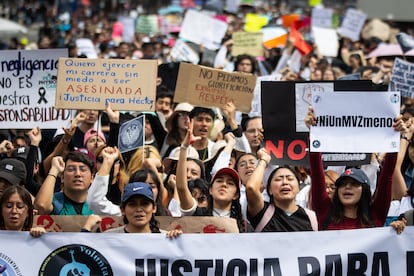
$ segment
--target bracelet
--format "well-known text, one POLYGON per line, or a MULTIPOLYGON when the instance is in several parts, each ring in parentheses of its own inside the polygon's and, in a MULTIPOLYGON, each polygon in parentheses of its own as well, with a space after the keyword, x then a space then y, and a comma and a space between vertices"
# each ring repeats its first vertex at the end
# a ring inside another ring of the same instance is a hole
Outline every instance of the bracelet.
POLYGON ((186 146, 182 144, 181 145, 180 147, 183 149, 188 149, 188 146, 186 146))
POLYGON ((57 176, 54 175, 49 173, 48 176, 51 176, 55 178, 56 181, 57 177, 57 176))
POLYGON ((266 162, 265 163, 265 167, 267 168, 269 164, 268 163, 265 159, 259 159, 259 162, 262 161, 266 162))

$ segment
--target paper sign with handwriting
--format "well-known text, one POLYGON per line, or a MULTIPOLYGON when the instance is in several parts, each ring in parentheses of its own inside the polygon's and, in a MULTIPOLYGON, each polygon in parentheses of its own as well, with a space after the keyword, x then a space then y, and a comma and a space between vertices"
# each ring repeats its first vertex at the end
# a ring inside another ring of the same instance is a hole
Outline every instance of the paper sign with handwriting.
POLYGON ((60 58, 59 63, 56 100, 55 104, 56 108, 69 109, 88 109, 105 110, 105 102, 110 102, 114 110, 149 111, 153 111, 155 99, 157 70, 157 60, 134 60, 112 59, 92 59, 70 58, 60 58))
POLYGON ((256 81, 256 76, 250 74, 235 72, 228 72, 217 69, 185 63, 180 63, 180 65, 174 98, 174 102, 187 102, 196 106, 211 107, 220 107, 228 101, 232 101, 235 103, 237 110, 247 113, 250 112, 256 81))

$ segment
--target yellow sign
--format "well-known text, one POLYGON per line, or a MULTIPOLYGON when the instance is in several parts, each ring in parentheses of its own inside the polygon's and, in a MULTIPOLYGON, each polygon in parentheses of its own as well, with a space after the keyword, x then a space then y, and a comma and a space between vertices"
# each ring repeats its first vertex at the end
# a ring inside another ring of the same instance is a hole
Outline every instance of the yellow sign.
POLYGON ((157 69, 157 60, 135 60, 113 59, 93 59, 71 58, 59 58, 55 108, 66 109, 88 109, 105 110, 105 102, 110 102, 114 110, 149 111, 153 111, 155 100, 157 69))
POLYGON ((253 97, 253 93, 256 82, 256 75, 237 72, 228 72, 218 69, 185 63, 180 63, 180 65, 174 98, 174 102, 187 102, 196 106, 211 107, 220 107, 228 101, 233 101, 236 106, 237 110, 247 113, 251 111, 251 104, 253 97))
POLYGON ((263 32, 235 32, 231 35, 234 42, 232 49, 232 55, 237 56, 241 54, 248 54, 254 56, 263 56, 263 32))

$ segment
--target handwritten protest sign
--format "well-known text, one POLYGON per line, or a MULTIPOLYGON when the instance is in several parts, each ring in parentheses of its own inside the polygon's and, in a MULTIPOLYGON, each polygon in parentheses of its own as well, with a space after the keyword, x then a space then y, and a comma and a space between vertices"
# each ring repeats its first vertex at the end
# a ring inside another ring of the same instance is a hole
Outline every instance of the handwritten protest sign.
POLYGON ((212 18, 212 17, 206 14, 191 9, 187 11, 182 24, 180 33, 179 35, 182 39, 191 41, 197 44, 201 44, 207 48, 214 50, 218 49, 220 47, 222 38, 223 38, 227 29, 228 24, 220 20, 212 18))
POLYGON ((364 12, 351 8, 349 8, 346 12, 345 16, 339 29, 338 28, 338 33, 344 37, 347 37, 354 41, 358 40, 360 36, 360 33, 363 26, 367 17, 367 16, 364 12))
POLYGON ((399 152, 400 133, 393 128, 394 118, 399 114, 400 106, 400 92, 346 92, 326 93, 315 90, 312 94, 312 102, 317 120, 317 125, 310 128, 310 150, 315 152, 346 152, 350 153, 359 152, 399 152))
POLYGON ((158 22, 158 18, 157 15, 140 15, 137 19, 136 23, 136 27, 135 31, 138 33, 151 35, 149 34, 155 34, 159 32, 158 22))
POLYGON ((249 74, 234 72, 228 72, 217 69, 185 63, 180 63, 180 65, 174 98, 174 102, 187 102, 196 106, 213 107, 221 106, 230 100, 235 103, 237 110, 247 113, 250 111, 253 94, 256 82, 256 76, 249 74))
POLYGON ((394 64, 391 78, 389 86, 390 91, 401 91, 401 96, 410 98, 414 98, 414 74, 411 72, 414 72, 414 64, 403 60, 399 58, 396 58, 394 64))
POLYGON ((311 19, 311 23, 312 27, 331 28, 332 28, 332 22, 333 10, 329 8, 313 8, 312 11, 311 19))
POLYGON ((237 56, 241 54, 249 54, 253 56, 263 56, 263 32, 233 32, 232 37, 234 44, 232 50, 232 55, 237 56))
POLYGON ((157 69, 157 60, 152 60, 94 59, 64 58, 59 58, 59 64, 56 103, 56 108, 69 109, 90 109, 105 110, 105 102, 110 102, 115 110, 153 111, 155 98, 157 69))
POLYGON ((59 128, 66 124, 70 117, 70 112, 62 110, 57 110, 54 106, 55 99, 58 62, 59 57, 67 57, 67 49, 48 49, 44 50, 25 51, 21 50, 9 50, 1 51, 0 60, 0 87, 1 91, 0 102, 0 128, 13 128, 30 129, 36 126, 43 128, 59 128))

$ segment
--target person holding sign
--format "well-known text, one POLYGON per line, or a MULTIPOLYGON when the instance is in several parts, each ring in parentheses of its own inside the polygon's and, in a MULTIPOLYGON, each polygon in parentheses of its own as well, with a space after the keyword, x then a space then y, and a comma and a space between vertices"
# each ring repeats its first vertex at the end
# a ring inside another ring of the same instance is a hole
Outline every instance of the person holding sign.
MULTIPOLYGON (((380 175, 377 182, 375 195, 372 199, 371 195, 370 186, 368 177, 361 169, 355 168, 346 169, 335 182, 336 188, 332 202, 329 198, 326 189, 321 153, 314 152, 310 152, 309 156, 311 172, 311 181, 312 185, 311 194, 312 206, 317 215, 320 229, 327 230, 357 229, 383 226, 386 218, 391 198, 392 177, 397 157, 397 153, 387 153, 384 160, 380 175)), ((305 119, 305 123, 309 129, 316 124, 316 117, 312 107, 310 107, 305 119)), ((400 114, 395 120, 393 127, 398 130, 403 134, 406 132, 406 127, 400 114)))
POLYGON ((192 130, 194 121, 192 120, 186 136, 180 148, 180 153, 177 165, 176 182, 176 186, 180 202, 180 207, 182 215, 187 216, 203 216, 230 217, 236 219, 238 227, 240 232, 249 232, 249 226, 242 216, 240 202, 239 203, 240 193, 240 188, 241 184, 239 175, 235 170, 229 167, 224 167, 218 170, 212 177, 209 188, 208 203, 207 207, 199 207, 197 202, 191 193, 187 183, 187 152, 191 142, 198 141, 203 138, 197 136, 193 136, 192 130))
POLYGON ((317 230, 316 216, 313 211, 301 207, 296 204, 296 196, 299 191, 299 177, 293 168, 286 166, 281 166, 272 171, 269 176, 266 188, 268 194, 270 198, 270 202, 264 202, 262 194, 262 184, 265 172, 271 158, 264 148, 257 151, 258 162, 256 167, 246 184, 247 210, 248 218, 256 232, 279 232, 308 231, 317 230))

